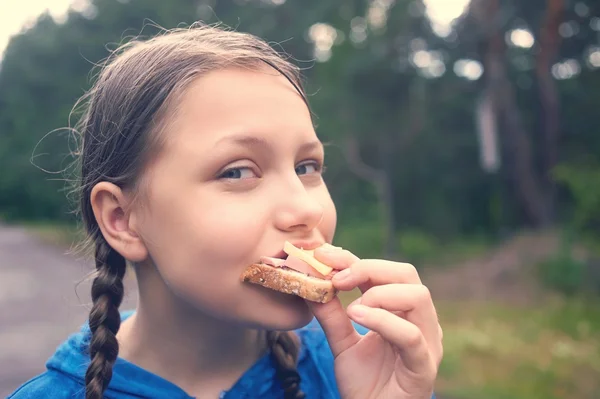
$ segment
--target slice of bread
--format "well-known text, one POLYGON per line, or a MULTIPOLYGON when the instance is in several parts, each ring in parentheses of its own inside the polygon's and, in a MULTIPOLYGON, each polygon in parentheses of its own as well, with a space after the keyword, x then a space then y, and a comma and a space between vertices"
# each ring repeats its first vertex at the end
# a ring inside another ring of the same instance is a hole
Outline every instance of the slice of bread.
POLYGON ((256 284, 277 291, 284 293, 298 296, 310 301, 324 303, 331 301, 338 293, 330 280, 326 280, 306 275, 295 270, 285 267, 274 267, 269 265, 256 263, 247 267, 241 276, 242 281, 256 284))

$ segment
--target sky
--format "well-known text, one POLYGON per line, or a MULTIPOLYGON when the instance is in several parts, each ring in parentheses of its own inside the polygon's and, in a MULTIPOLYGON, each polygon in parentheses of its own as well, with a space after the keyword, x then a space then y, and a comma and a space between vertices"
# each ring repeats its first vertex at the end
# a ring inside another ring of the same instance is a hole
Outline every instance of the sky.
POLYGON ((2 53, 8 43, 11 36, 19 32, 25 26, 33 21, 42 13, 47 9, 51 12, 53 16, 59 17, 65 13, 73 0, 0 0, 0 53, 2 53))
MULTIPOLYGON (((3 52, 11 36, 17 33, 25 26, 36 20, 36 18, 47 9, 54 17, 59 18, 65 14, 71 4, 74 4, 74 8, 79 8, 86 0, 0 0, 1 3, 0 8, 0 54, 3 52)), ((434 28, 442 34, 447 30, 450 22, 462 13, 469 0, 423 0, 428 8, 427 12, 434 25, 434 28)))

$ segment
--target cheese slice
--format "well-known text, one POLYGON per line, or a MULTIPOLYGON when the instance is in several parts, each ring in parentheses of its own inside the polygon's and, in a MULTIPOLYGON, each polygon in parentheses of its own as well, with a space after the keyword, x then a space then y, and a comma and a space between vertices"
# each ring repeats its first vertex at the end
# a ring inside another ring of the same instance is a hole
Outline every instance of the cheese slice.
POLYGON ((300 259, 308 264, 320 273, 325 276, 329 274, 334 269, 319 261, 314 258, 314 250, 307 250, 299 249, 289 242, 285 242, 284 246, 283 251, 290 256, 294 256, 300 259))
MULTIPOLYGON (((314 254, 315 250, 310 250, 300 249, 303 251, 307 253, 311 256, 314 257, 314 254)), ((330 247, 331 248, 335 248, 340 250, 344 249, 341 247, 335 246, 328 244, 324 244, 323 247, 326 246, 330 247)), ((291 243, 290 245, 292 245, 291 243)))

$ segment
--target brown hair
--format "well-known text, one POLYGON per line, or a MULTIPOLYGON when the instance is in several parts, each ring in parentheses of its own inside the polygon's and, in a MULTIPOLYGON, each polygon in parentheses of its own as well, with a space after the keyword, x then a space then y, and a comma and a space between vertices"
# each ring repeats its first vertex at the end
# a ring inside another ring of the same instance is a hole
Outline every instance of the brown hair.
MULTIPOLYGON (((162 132, 167 122, 166 113, 171 111, 191 81, 210 71, 228 67, 259 68, 267 65, 280 73, 290 81, 308 105, 300 77, 299 68, 286 60, 263 40, 249 34, 237 32, 221 27, 196 24, 190 27, 166 31, 147 40, 133 40, 122 46, 108 57, 93 86, 75 107, 83 106, 84 112, 75 130, 82 136, 77 165, 80 173, 77 190, 79 207, 90 245, 94 247, 96 274, 92 284, 93 305, 88 318, 92 335, 89 346, 90 362, 85 377, 87 399, 100 399, 112 378, 112 368, 119 351, 116 335, 120 325, 120 315, 118 310, 124 294, 123 278, 126 270, 126 260, 109 245, 101 233, 93 213, 90 198, 92 188, 101 181, 107 181, 137 194, 141 191, 141 173, 147 160, 160 149, 162 132)), ((290 333, 270 331, 267 335, 268 343, 277 367, 276 375, 282 386, 285 398, 304 398, 300 388, 300 378, 296 370, 298 355, 298 343, 290 333)))

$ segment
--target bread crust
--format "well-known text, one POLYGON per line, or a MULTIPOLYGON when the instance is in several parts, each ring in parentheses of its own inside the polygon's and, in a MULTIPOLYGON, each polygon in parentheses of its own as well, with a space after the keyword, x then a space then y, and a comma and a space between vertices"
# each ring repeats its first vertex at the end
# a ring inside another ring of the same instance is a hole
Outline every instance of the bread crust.
POLYGON ((330 301, 337 295, 338 291, 333 286, 332 281, 309 276, 289 268, 283 267, 276 267, 264 264, 257 263, 251 265, 245 269, 241 276, 241 281, 252 283, 284 293, 298 296, 313 302, 326 303, 330 301))

